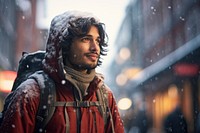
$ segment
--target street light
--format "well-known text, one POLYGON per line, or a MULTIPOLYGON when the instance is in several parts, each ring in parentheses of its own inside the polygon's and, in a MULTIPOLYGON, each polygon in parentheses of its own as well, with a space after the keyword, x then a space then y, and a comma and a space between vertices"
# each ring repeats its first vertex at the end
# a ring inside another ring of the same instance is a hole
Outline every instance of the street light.
POLYGON ((123 110, 127 110, 131 107, 132 103, 131 99, 125 97, 125 98, 120 99, 118 103, 118 105, 119 109, 123 110))

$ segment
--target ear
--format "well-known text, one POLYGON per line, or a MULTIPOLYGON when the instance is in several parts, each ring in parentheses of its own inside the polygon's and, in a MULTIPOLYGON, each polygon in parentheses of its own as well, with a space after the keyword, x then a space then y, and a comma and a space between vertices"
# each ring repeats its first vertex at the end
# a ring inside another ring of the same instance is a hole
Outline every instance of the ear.
POLYGON ((28 55, 28 52, 22 52, 22 56, 24 56, 28 55))

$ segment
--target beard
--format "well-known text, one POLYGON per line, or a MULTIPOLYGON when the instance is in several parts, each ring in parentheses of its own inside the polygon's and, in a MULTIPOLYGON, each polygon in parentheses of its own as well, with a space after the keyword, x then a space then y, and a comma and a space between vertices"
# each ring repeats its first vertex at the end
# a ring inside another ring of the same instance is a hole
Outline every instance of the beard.
POLYGON ((93 65, 87 64, 78 64, 80 65, 74 64, 70 64, 72 65, 74 69, 79 70, 91 70, 96 68, 97 67, 97 63, 95 64, 91 64, 93 65))
POLYGON ((73 61, 68 58, 69 59, 65 62, 69 62, 66 64, 68 64, 74 69, 80 71, 85 70, 89 71, 96 68, 98 65, 99 59, 97 60, 98 61, 90 64, 84 63, 77 64, 79 63, 74 63, 73 61))

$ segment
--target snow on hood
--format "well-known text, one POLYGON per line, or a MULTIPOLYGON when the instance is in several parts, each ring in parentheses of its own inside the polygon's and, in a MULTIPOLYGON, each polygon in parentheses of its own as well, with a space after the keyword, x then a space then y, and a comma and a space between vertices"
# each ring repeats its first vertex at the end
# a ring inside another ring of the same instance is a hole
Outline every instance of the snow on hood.
POLYGON ((61 48, 60 42, 62 41, 63 37, 67 35, 68 33, 69 21, 72 21, 78 18, 85 18, 92 17, 99 21, 99 20, 97 17, 90 13, 77 11, 67 11, 53 18, 53 19, 51 22, 49 33, 49 35, 46 46, 46 52, 44 61, 43 61, 45 73, 46 71, 55 81, 59 82, 63 82, 63 80, 65 80, 63 65, 62 51, 61 48))

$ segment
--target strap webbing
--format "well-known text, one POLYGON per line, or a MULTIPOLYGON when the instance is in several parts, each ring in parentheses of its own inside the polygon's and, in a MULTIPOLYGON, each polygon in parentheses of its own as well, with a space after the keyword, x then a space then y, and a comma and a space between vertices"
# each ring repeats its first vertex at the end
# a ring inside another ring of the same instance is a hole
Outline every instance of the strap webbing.
POLYGON ((105 87, 106 87, 104 83, 99 90, 97 92, 98 97, 101 102, 103 102, 103 108, 101 108, 104 119, 104 123, 105 125, 103 126, 107 127, 107 123, 108 115, 110 116, 110 120, 112 131, 112 133, 115 133, 114 127, 114 123, 111 111, 109 105, 108 93, 106 91, 105 87))
POLYGON ((74 107, 85 107, 86 108, 92 106, 102 106, 102 103, 101 105, 99 101, 93 101, 95 102, 91 101, 76 101, 68 102, 64 102, 60 101, 62 102, 53 102, 55 103, 51 106, 57 107, 58 106, 71 107, 69 106, 74 107))
POLYGON ((40 88, 40 100, 37 113, 36 115, 36 119, 35 132, 45 132, 45 128, 47 124, 53 115, 55 110, 55 107, 51 107, 51 102, 52 104, 55 100, 56 102, 56 93, 54 81, 50 78, 49 78, 47 74, 46 74, 42 71, 37 71, 32 75, 28 78, 31 78, 35 80, 38 84, 40 88))
POLYGON ((67 112, 67 108, 65 106, 64 110, 65 114, 63 115, 65 115, 66 129, 66 133, 70 133, 70 126, 69 117, 67 112))
POLYGON ((111 112, 110 108, 108 107, 110 117, 111 127, 112 129, 112 133, 115 133, 114 126, 114 124, 111 112))
POLYGON ((95 102, 89 101, 79 101, 65 102, 59 101, 61 102, 54 102, 52 105, 53 107, 64 106, 65 117, 66 127, 66 133, 69 133, 70 131, 70 126, 69 117, 67 112, 67 108, 65 107, 83 107, 87 108, 91 106, 101 106, 100 102, 98 101, 93 101, 95 102))

